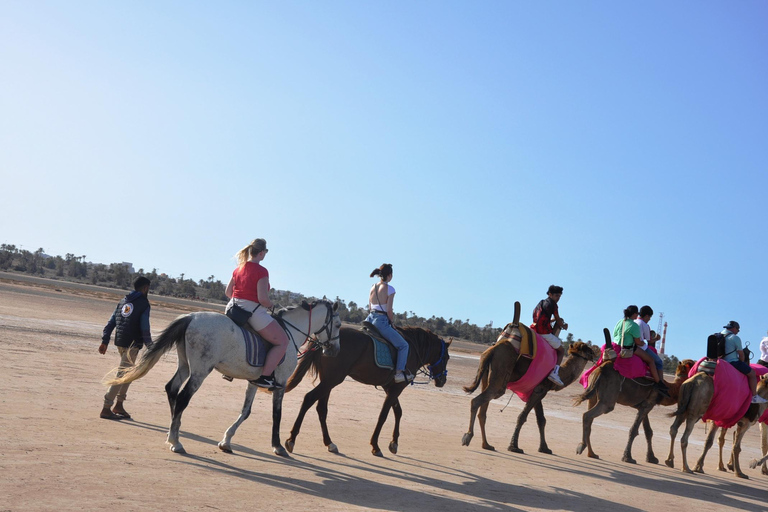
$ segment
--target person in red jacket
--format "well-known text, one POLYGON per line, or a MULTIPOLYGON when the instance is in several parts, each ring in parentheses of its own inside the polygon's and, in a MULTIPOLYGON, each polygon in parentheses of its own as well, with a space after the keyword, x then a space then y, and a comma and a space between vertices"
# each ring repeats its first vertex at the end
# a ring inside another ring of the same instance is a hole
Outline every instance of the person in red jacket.
POLYGON ((237 253, 238 266, 234 271, 225 293, 231 299, 227 306, 229 309, 234 303, 252 313, 248 321, 252 328, 259 333, 264 340, 273 345, 267 354, 261 377, 251 382, 257 386, 270 389, 281 389, 282 385, 275 381, 274 371, 285 354, 289 340, 285 331, 270 314, 268 309, 274 306, 269 297, 270 284, 268 271, 260 263, 265 257, 268 251, 265 239, 257 238, 237 253))
POLYGON ((564 348, 561 340, 553 332, 552 318, 554 317, 554 327, 559 327, 562 329, 567 329, 568 325, 560 318, 558 308, 558 303, 562 295, 563 288, 555 285, 551 285, 548 290, 546 299, 541 300, 537 305, 533 312, 533 323, 530 327, 536 332, 542 335, 546 340, 557 352, 557 359, 556 364, 552 371, 547 378, 551 381, 559 386, 565 386, 559 376, 560 362, 561 364, 564 354, 564 348))

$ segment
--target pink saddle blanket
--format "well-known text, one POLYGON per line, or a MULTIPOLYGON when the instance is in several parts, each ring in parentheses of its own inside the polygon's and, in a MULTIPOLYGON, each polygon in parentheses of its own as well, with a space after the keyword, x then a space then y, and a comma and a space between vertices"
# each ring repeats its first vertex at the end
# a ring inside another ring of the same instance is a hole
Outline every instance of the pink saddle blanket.
POLYGON ((536 338, 537 347, 535 357, 531 360, 531 364, 525 374, 520 379, 507 383, 507 388, 515 393, 522 401, 527 402, 534 388, 542 382, 549 374, 555 366, 557 359, 557 353, 542 336, 537 333, 536 338))
MULTIPOLYGON (((614 368, 618 373, 626 378, 633 379, 641 377, 649 376, 649 372, 648 367, 642 359, 636 355, 629 358, 625 358, 617 357, 614 361, 614 368)), ((601 356, 594 366, 585 371, 580 378, 580 382, 586 390, 588 386, 589 382, 589 377, 593 371, 603 363, 603 359, 605 348, 605 344, 601 349, 601 356)), ((620 348, 615 342, 612 346, 618 356, 620 348)), ((649 350, 655 351, 654 347, 649 347, 649 350)))
MULTIPOLYGON (((749 407, 752 399, 749 388, 747 376, 738 371, 729 363, 721 359, 718 359, 713 379, 714 385, 714 393, 711 403, 702 419, 713 421, 718 427, 729 428, 736 424, 744 415, 749 407)), ((701 358, 691 369, 688 374, 689 378, 697 374, 699 364, 707 358, 701 358)), ((750 365, 759 375, 768 372, 768 368, 757 365, 750 365)), ((768 417, 764 412, 759 421, 768 422, 768 417)))

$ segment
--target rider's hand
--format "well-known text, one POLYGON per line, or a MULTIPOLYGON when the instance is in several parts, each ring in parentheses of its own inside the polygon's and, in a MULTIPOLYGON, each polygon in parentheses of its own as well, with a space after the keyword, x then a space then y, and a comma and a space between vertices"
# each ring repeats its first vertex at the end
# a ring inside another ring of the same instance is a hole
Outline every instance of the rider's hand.
POLYGON ((104 343, 103 343, 99 345, 98 352, 103 355, 104 354, 106 353, 108 345, 104 343))

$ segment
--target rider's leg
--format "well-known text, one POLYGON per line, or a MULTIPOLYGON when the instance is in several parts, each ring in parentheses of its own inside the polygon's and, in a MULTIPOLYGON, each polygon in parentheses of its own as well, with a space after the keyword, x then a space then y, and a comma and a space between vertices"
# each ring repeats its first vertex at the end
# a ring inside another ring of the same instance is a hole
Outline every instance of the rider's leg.
POLYGON ((562 361, 565 350, 560 339, 553 334, 543 334, 542 337, 548 342, 550 346, 556 350, 557 355, 556 364, 548 377, 551 381, 560 386, 565 385, 559 377, 560 364, 562 361))
POLYGON ((265 327, 257 332, 268 342, 274 346, 268 351, 262 373, 264 375, 272 375, 277 366, 285 354, 289 340, 287 334, 279 324, 274 320, 265 327))
POLYGON ((396 372, 402 373, 405 368, 407 362, 409 346, 405 339, 401 335, 390 323, 388 318, 384 315, 376 314, 372 322, 379 331, 397 350, 397 356, 395 366, 396 372))
POLYGON ((648 366, 652 377, 654 381, 658 383, 660 381, 658 372, 654 361, 652 357, 645 351, 639 348, 635 348, 635 354, 643 360, 648 366))

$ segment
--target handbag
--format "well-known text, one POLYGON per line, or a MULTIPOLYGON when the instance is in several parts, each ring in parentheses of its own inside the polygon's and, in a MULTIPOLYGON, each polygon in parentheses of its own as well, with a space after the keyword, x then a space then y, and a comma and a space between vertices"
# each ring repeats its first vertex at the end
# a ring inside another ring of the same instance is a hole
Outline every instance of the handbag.
POLYGON ((623 347, 626 319, 622 320, 622 334, 620 340, 621 344, 620 346, 622 347, 619 356, 622 358, 631 358, 634 354, 634 346, 627 348, 623 347))
POLYGON ((230 306, 226 309, 225 313, 235 324, 242 328, 248 321, 255 311, 259 306, 256 307, 253 312, 249 311, 233 302, 232 302, 230 306))

